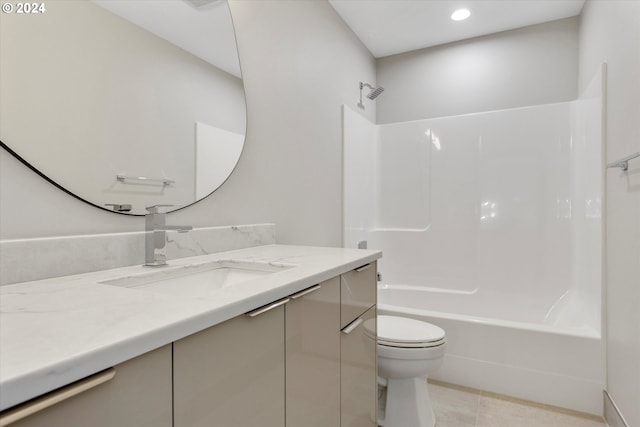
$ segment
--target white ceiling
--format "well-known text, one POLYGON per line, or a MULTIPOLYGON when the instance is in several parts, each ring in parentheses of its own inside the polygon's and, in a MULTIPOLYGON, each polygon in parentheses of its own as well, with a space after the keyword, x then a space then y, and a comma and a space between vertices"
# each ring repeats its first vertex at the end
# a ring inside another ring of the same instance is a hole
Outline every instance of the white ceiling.
POLYGON ((503 31, 574 16, 580 14, 585 0, 329 0, 329 2, 347 24, 376 58, 503 31), (457 22, 450 19, 451 12, 460 8, 469 9, 472 13, 469 19, 457 22))
POLYGON ((126 1, 118 0, 91 0, 96 4, 168 41, 219 68, 237 77, 241 76, 234 31, 229 9, 225 2, 217 0, 187 0, 183 1, 149 0, 126 1))

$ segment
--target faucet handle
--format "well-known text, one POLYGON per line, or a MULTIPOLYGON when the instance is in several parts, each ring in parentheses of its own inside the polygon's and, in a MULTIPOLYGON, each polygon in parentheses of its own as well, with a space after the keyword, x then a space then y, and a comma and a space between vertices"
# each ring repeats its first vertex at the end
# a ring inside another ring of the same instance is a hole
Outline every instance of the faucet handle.
POLYGON ((148 212, 153 214, 156 213, 160 213, 159 208, 166 207, 173 207, 176 205, 168 204, 156 204, 158 205, 154 205, 145 207, 145 208, 148 212))

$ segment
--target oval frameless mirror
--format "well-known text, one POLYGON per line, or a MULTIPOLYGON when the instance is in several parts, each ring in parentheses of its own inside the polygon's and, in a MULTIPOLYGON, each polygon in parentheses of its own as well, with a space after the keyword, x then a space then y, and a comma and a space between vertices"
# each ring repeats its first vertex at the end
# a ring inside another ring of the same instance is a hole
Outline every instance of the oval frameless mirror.
POLYGON ((0 140, 3 146, 44 177, 73 195, 98 207, 133 214, 144 214, 146 205, 165 204, 181 207, 194 203, 216 190, 233 171, 243 149, 246 124, 246 104, 230 10, 225 0, 55 0, 31 15, 2 13, 0 25, 0 140))

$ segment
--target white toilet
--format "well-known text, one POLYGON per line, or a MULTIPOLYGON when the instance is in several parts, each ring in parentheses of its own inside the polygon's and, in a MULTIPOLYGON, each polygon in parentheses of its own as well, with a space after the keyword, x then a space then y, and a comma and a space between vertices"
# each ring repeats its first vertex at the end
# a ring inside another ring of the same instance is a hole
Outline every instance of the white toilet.
POLYGON ((377 339, 379 397, 378 404, 378 425, 384 427, 435 427, 435 417, 428 393, 426 379, 441 366, 445 352, 445 330, 429 323, 404 317, 380 315, 377 319, 377 337, 374 318, 365 322, 365 334, 370 339, 377 339))

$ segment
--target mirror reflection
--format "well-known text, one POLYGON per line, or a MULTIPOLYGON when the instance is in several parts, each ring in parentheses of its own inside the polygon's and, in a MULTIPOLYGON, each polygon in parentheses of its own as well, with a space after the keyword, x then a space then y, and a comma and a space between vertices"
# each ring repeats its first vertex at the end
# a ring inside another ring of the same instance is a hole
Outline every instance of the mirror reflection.
POLYGON ((145 214, 145 206, 167 203, 181 208, 205 197, 223 183, 235 167, 243 148, 246 120, 244 91, 229 8, 224 0, 58 0, 46 3, 46 13, 30 15, 3 14, 0 29, 0 141, 51 180, 84 200, 102 208, 124 211, 133 214, 145 214))

